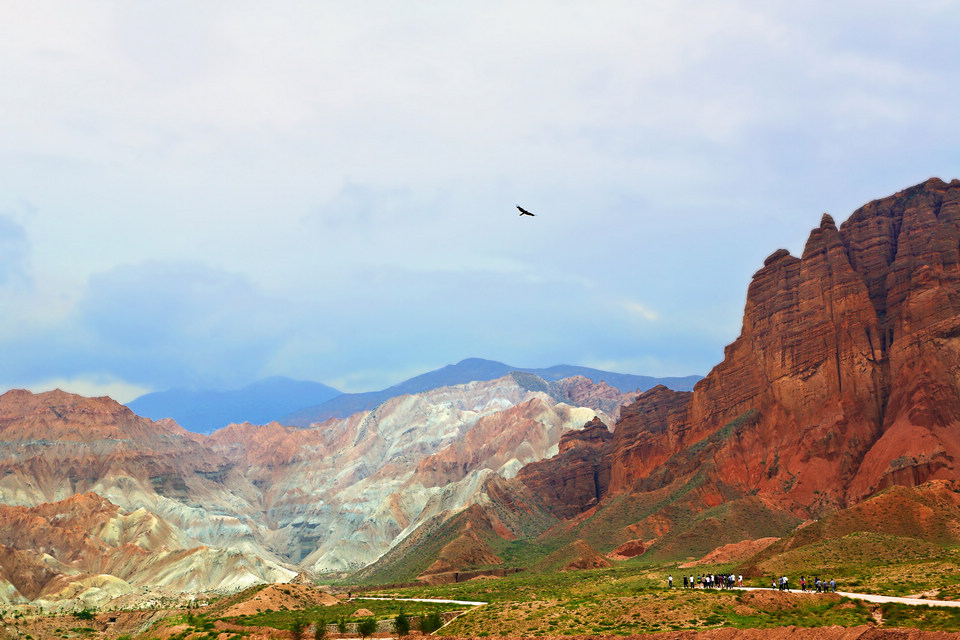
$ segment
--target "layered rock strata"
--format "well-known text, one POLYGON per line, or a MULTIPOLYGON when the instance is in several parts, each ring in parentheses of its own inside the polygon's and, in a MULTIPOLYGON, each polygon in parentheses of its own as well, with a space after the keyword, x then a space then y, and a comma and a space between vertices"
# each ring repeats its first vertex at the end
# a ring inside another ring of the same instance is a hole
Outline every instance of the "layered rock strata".
MULTIPOLYGON (((684 509, 704 510, 740 497, 757 496, 767 509, 782 509, 800 517, 816 516, 856 503, 890 484, 916 485, 932 479, 957 479, 960 459, 960 181, 931 180, 860 208, 839 228, 827 213, 811 233, 800 258, 780 249, 771 255, 750 282, 741 333, 725 350, 724 359, 688 394, 655 387, 621 410, 610 452, 610 496, 633 493, 674 504, 682 497, 684 509)), ((536 465, 538 479, 524 469, 518 476, 535 487, 547 486, 544 476, 564 479, 566 463, 559 457, 536 465)), ((566 501, 589 508, 589 490, 566 501)), ((541 491, 549 503, 553 493, 541 491)))

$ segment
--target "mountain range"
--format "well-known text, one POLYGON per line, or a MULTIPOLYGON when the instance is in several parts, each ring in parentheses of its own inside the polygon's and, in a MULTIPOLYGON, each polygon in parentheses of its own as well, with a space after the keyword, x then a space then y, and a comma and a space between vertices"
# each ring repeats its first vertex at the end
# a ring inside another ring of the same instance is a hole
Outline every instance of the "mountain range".
POLYGON ((595 383, 604 383, 625 393, 647 390, 659 384, 678 390, 689 390, 702 376, 667 377, 661 378, 604 371, 586 367, 567 365, 557 365, 546 368, 518 368, 495 361, 476 358, 469 358, 427 373, 419 375, 380 391, 361 393, 345 393, 313 406, 309 406, 283 417, 280 422, 297 426, 304 426, 331 418, 341 418, 370 409, 391 398, 402 395, 419 393, 439 388, 472 382, 494 380, 515 371, 533 374, 549 381, 555 381, 576 376, 582 376, 595 383))
POLYGON ((702 376, 669 377, 659 378, 647 376, 609 372, 581 366, 559 365, 546 368, 520 368, 489 360, 470 358, 417 376, 382 390, 362 393, 344 393, 321 383, 298 381, 282 377, 272 377, 232 391, 176 389, 145 394, 128 403, 128 407, 139 415, 154 419, 171 418, 189 431, 206 434, 232 423, 264 424, 275 421, 294 426, 304 426, 333 417, 342 418, 371 409, 391 398, 476 381, 488 381, 503 377, 513 371, 532 373, 550 381, 581 375, 597 383, 603 382, 624 392, 647 390, 659 384, 678 390, 689 390, 702 376))
POLYGON ((40 394, 14 390, 0 396, 0 504, 31 516, 30 536, 20 526, 0 527, 0 600, 73 599, 88 605, 129 596, 146 585, 194 590, 229 589, 257 582, 289 579, 299 571, 322 573, 352 571, 368 565, 422 523, 447 517, 474 503, 491 478, 512 478, 526 463, 553 455, 562 435, 597 417, 612 425, 620 408, 634 396, 578 376, 554 382, 520 371, 496 380, 475 382, 392 398, 374 409, 302 429, 273 423, 267 425, 233 424, 208 436, 188 432, 171 420, 152 421, 107 398, 85 398, 57 391, 40 394), (95 531, 114 530, 134 513, 161 533, 147 539, 133 536, 129 541, 98 538, 95 531), (108 520, 93 528, 70 499, 83 494, 108 520), (104 557, 124 559, 90 563, 87 555, 67 551, 80 543, 96 546, 104 557), (76 538, 76 544, 58 542, 79 529, 93 531, 96 539, 76 538), (182 571, 176 563, 186 556, 197 570, 182 571), (60 549, 55 565, 46 558, 50 549, 60 549), (164 570, 172 575, 165 583, 155 579, 164 570), (120 555, 108 548, 120 544, 120 555))
POLYGON ((454 580, 464 571, 577 569, 604 566, 641 553, 655 561, 689 561, 746 541, 752 555, 740 565, 748 573, 782 569, 809 543, 840 551, 853 531, 874 527, 877 546, 915 534, 932 544, 953 544, 960 523, 960 182, 933 179, 860 207, 840 227, 825 213, 798 258, 781 249, 771 254, 749 283, 741 333, 706 377, 688 391, 656 386, 636 395, 579 375, 556 380, 525 371, 395 396, 349 416, 309 422, 309 426, 233 424, 208 436, 188 432, 171 420, 150 421, 109 399, 10 391, 0 399, 0 601, 101 602, 156 585, 188 590, 217 589, 280 579, 298 572, 329 573, 375 583, 454 580))
POLYGON ((322 403, 341 394, 337 389, 320 383, 294 380, 283 377, 272 377, 255 382, 240 389, 224 391, 175 389, 150 393, 140 396, 126 405, 139 415, 157 420, 170 417, 186 429, 198 433, 208 433, 234 422, 250 422, 256 424, 265 424, 279 419, 304 407, 322 403))

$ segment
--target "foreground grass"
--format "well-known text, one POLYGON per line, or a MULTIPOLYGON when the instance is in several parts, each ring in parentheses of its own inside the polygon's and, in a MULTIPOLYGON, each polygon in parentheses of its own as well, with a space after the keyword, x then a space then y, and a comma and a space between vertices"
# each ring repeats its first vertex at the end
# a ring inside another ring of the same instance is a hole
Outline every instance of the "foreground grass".
MULTIPOLYGON (((482 601, 489 604, 468 610, 443 629, 443 634, 457 636, 622 635, 681 630, 697 630, 721 627, 752 628, 880 625, 884 627, 913 627, 933 630, 960 631, 960 609, 899 605, 877 605, 840 597, 836 594, 782 593, 767 589, 749 592, 674 588, 666 589, 666 576, 672 574, 678 586, 683 574, 733 570, 732 566, 682 570, 674 566, 651 565, 638 558, 607 569, 550 573, 524 572, 498 579, 477 579, 457 584, 400 588, 365 594, 401 598, 435 598, 482 601)), ((884 566, 825 562, 804 573, 837 578, 839 589, 906 596, 929 590, 949 598, 960 584, 960 569, 955 550, 920 559, 913 555, 884 566)), ((368 609, 377 620, 393 620, 401 611, 412 617, 465 609, 460 605, 358 599, 328 607, 319 606, 301 610, 266 611, 227 620, 236 624, 289 629, 297 618, 313 623, 320 618, 333 625, 340 617, 354 623, 357 609, 368 609)), ((209 630, 216 615, 192 616, 193 628, 209 630)), ((769 577, 745 581, 753 586, 769 586, 769 577)), ((790 566, 792 581, 798 581, 799 571, 790 566)))
MULTIPOLYGON (((695 630, 719 627, 764 628, 792 625, 809 627, 838 625, 847 627, 868 624, 871 619, 870 611, 864 604, 837 597, 798 596, 768 599, 755 597, 747 592, 684 591, 674 590, 600 599, 576 599, 564 601, 504 602, 486 606, 461 616, 444 630, 449 635, 623 635, 675 630, 695 630)), ((779 596, 783 595, 770 592, 763 596, 779 596)))
MULTIPOLYGON (((665 577, 672 574, 676 585, 686 570, 631 561, 609 569, 555 573, 522 573, 498 579, 475 580, 459 584, 403 588, 383 593, 401 597, 423 597, 477 600, 491 603, 462 615, 443 631, 450 635, 574 635, 605 634, 620 635, 675 630, 692 630, 718 627, 763 628, 793 625, 802 627, 875 625, 881 615, 884 627, 903 626, 960 631, 960 611, 899 605, 889 609, 832 594, 785 594, 766 589, 757 592, 667 589, 665 577)), ((854 565, 820 568, 819 575, 839 578, 840 588, 893 595, 914 594, 935 584, 945 589, 960 582, 960 571, 953 570, 954 565, 938 556, 935 561, 903 562, 886 567, 854 565)), ((769 586, 769 577, 746 581, 753 586, 769 586)), ((732 570, 732 567, 712 567, 709 571, 732 570)))
POLYGON ((301 618, 311 623, 322 619, 332 625, 342 618, 352 623, 359 619, 354 614, 362 608, 371 612, 373 618, 377 620, 392 620, 401 612, 412 617, 421 617, 435 612, 440 613, 464 610, 463 605, 436 603, 405 602, 392 600, 368 600, 360 599, 329 606, 317 606, 295 611, 265 611, 256 614, 229 619, 237 624, 248 626, 261 626, 282 629, 289 629, 295 619, 301 618))

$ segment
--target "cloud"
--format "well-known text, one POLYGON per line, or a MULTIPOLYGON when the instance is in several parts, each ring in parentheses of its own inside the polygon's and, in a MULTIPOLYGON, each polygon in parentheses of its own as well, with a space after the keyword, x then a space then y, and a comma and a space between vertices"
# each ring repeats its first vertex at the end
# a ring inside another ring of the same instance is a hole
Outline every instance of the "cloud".
POLYGON ((659 314, 655 311, 650 309, 642 303, 634 301, 624 301, 622 305, 625 310, 632 315, 636 316, 650 322, 653 322, 659 319, 659 314))
POLYGON ((24 228, 11 217, 7 215, 0 214, 0 292, 23 289, 30 286, 32 282, 28 258, 30 250, 28 240, 24 228))
POLYGON ((40 393, 56 389, 60 389, 72 393, 88 397, 108 396, 120 403, 127 403, 155 389, 149 387, 134 385, 121 380, 112 379, 107 376, 84 375, 76 378, 56 378, 41 380, 30 384, 27 388, 34 393, 40 393))
POLYGON ((843 213, 933 175, 956 177, 960 131, 955 114, 960 71, 953 61, 960 13, 951 2, 914 2, 908 15, 892 3, 607 2, 601 12, 573 3, 496 1, 470 4, 203 3, 172 12, 159 3, 10 5, 0 26, 0 210, 24 200, 34 205, 29 215, 0 215, 0 384, 54 379, 152 387, 241 384, 270 373, 346 383, 358 391, 398 381, 391 378, 478 355, 525 366, 594 362, 636 363, 635 373, 704 373, 736 334, 749 277, 776 246, 798 251, 823 210, 843 213), (517 220, 515 203, 538 213, 535 219, 517 220))
POLYGON ((238 385, 259 375, 264 361, 281 341, 287 323, 282 303, 263 294, 244 276, 216 269, 197 263, 150 263, 115 268, 92 277, 77 310, 77 322, 95 345, 91 359, 128 381, 155 387, 205 385, 238 385))

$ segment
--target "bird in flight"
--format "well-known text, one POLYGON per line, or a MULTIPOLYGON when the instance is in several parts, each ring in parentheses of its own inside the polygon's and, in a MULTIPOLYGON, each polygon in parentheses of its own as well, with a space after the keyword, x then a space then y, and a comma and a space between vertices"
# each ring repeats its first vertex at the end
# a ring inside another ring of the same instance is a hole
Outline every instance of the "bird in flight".
POLYGON ((536 215, 532 213, 517 205, 517 207, 516 207, 520 212, 520 216, 526 215, 530 216, 534 216, 536 215))

